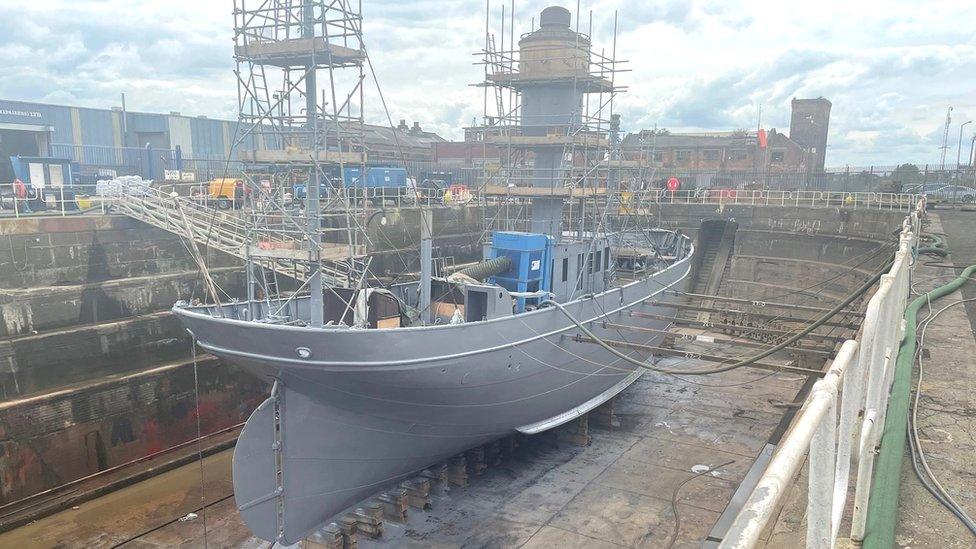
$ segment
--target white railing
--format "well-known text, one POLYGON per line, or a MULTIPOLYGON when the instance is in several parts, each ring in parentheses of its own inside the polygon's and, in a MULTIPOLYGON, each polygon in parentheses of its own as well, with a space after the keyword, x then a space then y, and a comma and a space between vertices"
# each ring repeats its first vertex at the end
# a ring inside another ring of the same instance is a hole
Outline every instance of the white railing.
POLYGON ((820 549, 833 548, 840 533, 840 526, 848 499, 852 457, 857 461, 853 521, 850 536, 854 541, 863 539, 867 505, 877 447, 880 442, 898 347, 904 330, 902 319, 909 293, 909 276, 925 201, 918 200, 914 211, 904 221, 898 249, 889 271, 881 277, 878 289, 869 301, 859 340, 846 340, 824 377, 816 383, 785 437, 720 544, 722 548, 750 548, 757 545, 761 535, 770 523, 805 459, 809 453, 806 547, 820 549))
POLYGON ((100 207, 99 203, 91 198, 83 195, 76 188, 61 186, 54 186, 42 188, 24 186, 20 193, 15 185, 4 185, 3 196, 0 200, 0 208, 12 210, 14 217, 18 218, 23 216, 36 215, 58 215, 63 217, 83 213, 100 207), (7 193, 8 187, 12 191, 7 193))
POLYGON ((919 201, 919 195, 900 193, 816 191, 748 190, 726 189, 700 189, 693 191, 672 191, 656 189, 646 191, 622 192, 623 204, 637 208, 651 204, 707 204, 726 205, 815 207, 835 207, 857 209, 871 209, 911 211, 919 201))

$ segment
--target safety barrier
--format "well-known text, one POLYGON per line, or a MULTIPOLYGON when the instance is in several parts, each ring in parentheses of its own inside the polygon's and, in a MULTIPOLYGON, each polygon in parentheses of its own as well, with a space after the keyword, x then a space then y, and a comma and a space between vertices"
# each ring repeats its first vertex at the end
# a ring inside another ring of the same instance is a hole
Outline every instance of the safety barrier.
POLYGON ((0 203, 6 216, 11 214, 17 218, 25 216, 40 214, 48 216, 55 215, 64 217, 96 210, 104 213, 104 206, 99 200, 81 193, 76 189, 71 187, 57 186, 42 188, 25 188, 17 189, 15 185, 5 185, 0 203))
POLYGON ((621 192, 625 204, 638 208, 651 204, 699 204, 768 206, 817 207, 832 207, 862 209, 900 210, 910 212, 919 201, 919 195, 900 193, 812 191, 754 190, 724 189, 700 189, 692 191, 675 191, 654 189, 645 191, 621 192))
POLYGON ((903 222, 898 250, 887 273, 880 277, 878 289, 869 301, 859 339, 846 341, 824 377, 816 383, 789 431, 725 535, 720 548, 750 548, 757 544, 790 487, 805 458, 809 453, 806 546, 812 548, 832 548, 837 540, 845 507, 848 503, 852 456, 856 461, 856 482, 854 494, 854 511, 850 536, 854 541, 863 540, 867 506, 877 448, 880 442, 899 344, 903 334, 902 318, 909 292, 909 278, 913 255, 917 245, 924 200, 917 200, 915 208, 903 222))

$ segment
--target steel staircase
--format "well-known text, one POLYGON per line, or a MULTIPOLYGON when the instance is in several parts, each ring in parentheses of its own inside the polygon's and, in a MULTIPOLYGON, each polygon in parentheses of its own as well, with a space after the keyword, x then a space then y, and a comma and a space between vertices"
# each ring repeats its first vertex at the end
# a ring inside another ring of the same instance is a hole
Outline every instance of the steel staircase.
MULTIPOLYGON (((310 272, 305 234, 298 223, 281 222, 280 227, 256 227, 248 225, 237 211, 223 211, 184 196, 175 196, 144 185, 122 185, 116 188, 107 199, 116 212, 175 234, 185 239, 191 239, 198 244, 244 259, 260 260, 263 266, 278 273, 304 282, 310 272)), ((360 248, 349 262, 349 246, 344 244, 324 243, 320 245, 323 283, 335 287, 348 287, 359 279, 356 273, 364 269, 364 263, 358 258, 365 250, 360 248)))

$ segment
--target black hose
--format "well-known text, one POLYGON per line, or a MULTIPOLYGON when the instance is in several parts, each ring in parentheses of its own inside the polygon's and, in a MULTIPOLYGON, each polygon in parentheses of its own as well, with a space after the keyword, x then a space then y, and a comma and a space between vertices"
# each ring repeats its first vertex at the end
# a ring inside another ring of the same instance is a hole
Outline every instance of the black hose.
POLYGON ((793 344, 825 323, 872 287, 890 268, 894 261, 893 257, 884 264, 882 268, 850 295, 806 328, 780 343, 754 356, 749 357, 728 365, 710 369, 692 371, 666 368, 658 368, 624 354, 615 349, 593 333, 567 311, 564 306, 557 302, 549 300, 542 303, 551 305, 563 312, 581 331, 601 346, 619 358, 637 366, 656 372, 668 374, 693 375, 704 375, 720 373, 748 366, 781 350, 793 344))
POLYGON ((504 272, 511 268, 511 259, 505 256, 501 256, 470 266, 453 273, 467 276, 479 281, 483 281, 488 278, 504 272))

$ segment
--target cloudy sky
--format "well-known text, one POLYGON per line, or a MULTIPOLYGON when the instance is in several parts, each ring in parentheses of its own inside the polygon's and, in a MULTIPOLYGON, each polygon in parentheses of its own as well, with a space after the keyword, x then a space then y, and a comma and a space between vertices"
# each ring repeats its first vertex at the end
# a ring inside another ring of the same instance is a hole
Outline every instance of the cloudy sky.
MULTIPOLYGON (((883 1, 876 0, 806 1, 582 0, 583 28, 588 27, 591 9, 596 47, 611 47, 614 13, 619 11, 618 56, 631 62, 619 81, 630 87, 617 103, 626 130, 664 126, 674 131, 755 128, 761 103, 763 126, 788 130, 790 98, 827 96, 833 103, 827 163, 832 166, 893 164, 906 161, 938 163, 947 106, 953 106, 948 159, 954 163, 960 123, 976 117, 976 3, 971 0, 883 1)), ((123 91, 130 109, 235 118, 236 90, 232 58, 232 3, 228 0, 30 0, 0 0, 0 98, 100 107, 116 106, 123 91)), ((470 86, 482 75, 471 54, 483 44, 485 3, 477 0, 364 0, 365 38, 393 119, 419 120, 423 127, 450 138, 461 138, 460 128, 482 113, 482 91, 470 86)), ((555 0, 516 0, 516 35, 529 30, 531 18, 555 0)), ((373 91, 367 101, 367 121, 385 124, 385 115, 373 91)), ((493 27, 498 28, 501 2, 492 0, 493 27)), ((976 125, 966 127, 966 150, 976 125)), ((575 2, 562 0, 572 10, 575 2)))

